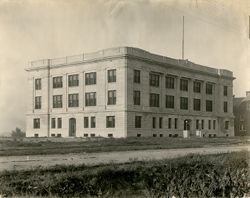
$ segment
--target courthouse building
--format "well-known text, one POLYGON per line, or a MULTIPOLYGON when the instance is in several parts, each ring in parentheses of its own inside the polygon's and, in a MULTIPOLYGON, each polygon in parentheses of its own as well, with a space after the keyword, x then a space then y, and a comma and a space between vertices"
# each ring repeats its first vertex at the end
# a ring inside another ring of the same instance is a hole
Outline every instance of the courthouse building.
POLYGON ((203 66, 184 60, 175 59, 150 53, 141 49, 129 47, 118 47, 116 48, 106 49, 92 53, 83 54, 54 59, 48 59, 30 62, 27 69, 29 89, 26 136, 31 137, 98 137, 143 137, 147 136, 170 137, 183 136, 184 131, 192 135, 207 136, 234 136, 233 99, 233 75, 231 71, 203 66))

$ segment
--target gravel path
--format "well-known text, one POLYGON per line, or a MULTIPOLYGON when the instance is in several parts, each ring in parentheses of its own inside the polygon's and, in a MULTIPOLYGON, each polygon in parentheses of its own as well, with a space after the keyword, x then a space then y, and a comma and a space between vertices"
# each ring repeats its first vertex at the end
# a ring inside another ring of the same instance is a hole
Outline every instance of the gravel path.
POLYGON ((0 171, 7 170, 19 170, 24 169, 35 168, 39 166, 46 167, 55 165, 59 164, 70 165, 80 165, 78 164, 94 165, 104 163, 119 163, 137 160, 143 160, 162 159, 178 157, 184 156, 188 154, 206 154, 225 153, 235 151, 247 150, 250 151, 250 145, 244 146, 218 146, 214 147, 194 148, 169 149, 151 150, 125 151, 121 151, 97 153, 87 153, 67 154, 45 155, 18 156, 0 157, 0 171))

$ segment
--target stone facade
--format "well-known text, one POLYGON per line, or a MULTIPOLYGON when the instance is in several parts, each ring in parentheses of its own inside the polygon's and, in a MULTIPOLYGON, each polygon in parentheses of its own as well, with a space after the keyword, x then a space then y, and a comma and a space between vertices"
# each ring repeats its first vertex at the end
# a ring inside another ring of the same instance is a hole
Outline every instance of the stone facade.
POLYGON ((103 50, 93 53, 54 59, 49 59, 31 62, 28 68, 29 95, 26 133, 28 137, 57 136, 67 137, 71 136, 86 137, 94 136, 111 137, 152 136, 182 136, 184 129, 192 135, 199 134, 203 136, 234 136, 233 99, 232 93, 233 87, 233 75, 231 71, 211 68, 195 64, 187 60, 178 60, 153 54, 137 48, 125 47, 120 47, 103 50), (70 94, 78 94, 77 107, 69 107, 70 94), (95 104, 89 106, 86 98, 89 93, 95 93, 95 104), (88 73, 95 73, 95 83, 88 85, 86 80, 88 73), (62 77, 62 87, 55 88, 54 83, 55 77, 62 77), (69 86, 71 75, 77 75, 77 86, 69 86), (55 107, 55 96, 61 96, 62 107, 55 107), (198 99, 198 108, 194 111, 194 99, 198 99), (173 99, 166 108, 167 96, 173 99), (115 91, 109 102, 109 91, 115 91), (194 91, 194 84, 198 84, 198 90, 194 91), (169 76, 171 82, 166 82, 169 76), (115 72, 112 77, 111 70, 115 72))

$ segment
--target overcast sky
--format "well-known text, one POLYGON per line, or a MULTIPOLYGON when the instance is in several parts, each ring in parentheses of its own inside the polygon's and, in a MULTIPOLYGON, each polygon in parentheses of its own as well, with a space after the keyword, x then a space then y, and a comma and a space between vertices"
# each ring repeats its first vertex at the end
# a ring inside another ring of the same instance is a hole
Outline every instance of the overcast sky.
POLYGON ((69 1, 63 0, 0 0, 0 135, 12 130, 17 126, 25 129, 26 95, 27 91, 27 75, 24 69, 29 61, 38 59, 59 57, 90 52, 116 46, 129 46, 138 47, 151 52, 174 58, 181 58, 182 15, 185 15, 185 58, 196 63, 214 67, 232 70, 236 79, 234 83, 234 95, 239 96, 245 96, 245 91, 250 90, 250 41, 248 35, 250 8, 250 4, 248 0, 143 0, 73 0, 69 1))

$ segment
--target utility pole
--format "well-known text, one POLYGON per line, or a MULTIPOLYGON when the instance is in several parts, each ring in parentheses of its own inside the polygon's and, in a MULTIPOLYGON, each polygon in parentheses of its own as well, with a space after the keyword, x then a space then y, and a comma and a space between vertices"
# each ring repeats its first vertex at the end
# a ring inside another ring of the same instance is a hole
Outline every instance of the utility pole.
POLYGON ((184 61, 184 15, 183 17, 183 25, 182 38, 182 58, 184 61))

